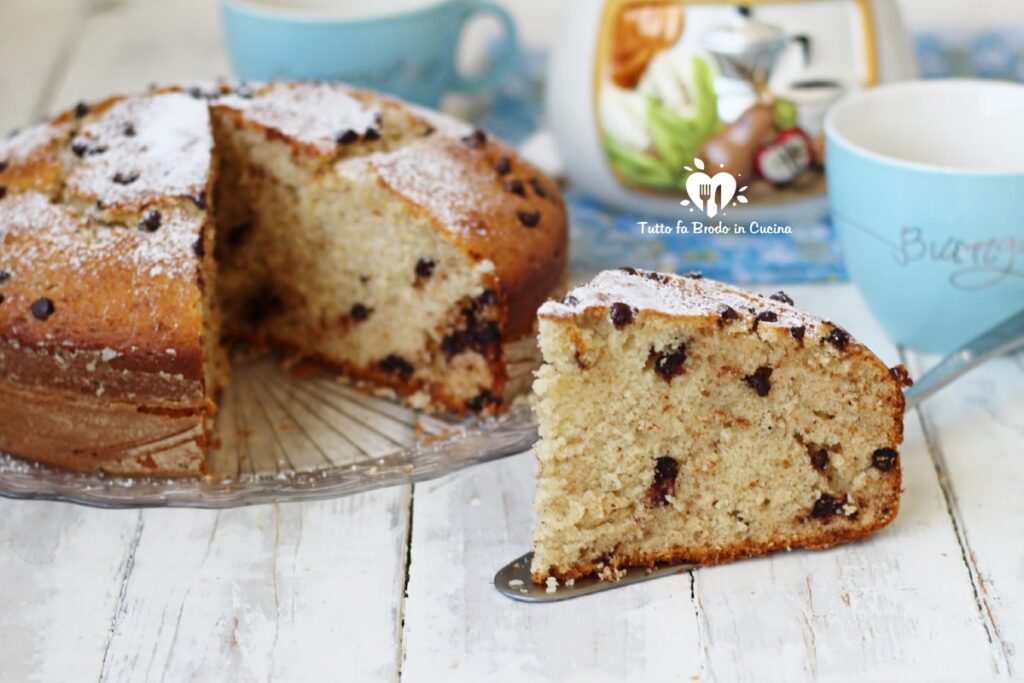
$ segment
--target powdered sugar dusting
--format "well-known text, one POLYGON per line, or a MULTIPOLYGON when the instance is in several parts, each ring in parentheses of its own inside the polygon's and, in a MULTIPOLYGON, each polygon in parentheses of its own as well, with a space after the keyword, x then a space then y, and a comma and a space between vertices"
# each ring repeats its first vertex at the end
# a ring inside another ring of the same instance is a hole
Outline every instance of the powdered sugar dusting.
POLYGON ((160 229, 152 233, 124 226, 95 223, 66 208, 52 204, 47 196, 37 192, 28 192, 7 197, 0 205, 0 240, 4 245, 4 257, 7 264, 40 265, 71 276, 100 269, 120 266, 136 272, 145 279, 161 276, 174 277, 192 277, 198 267, 191 248, 199 234, 202 220, 176 208, 165 212, 160 229))
POLYGON ((637 311, 653 311, 675 316, 719 316, 726 306, 735 311, 739 319, 752 320, 757 313, 770 311, 776 314, 777 321, 769 323, 788 327, 805 326, 809 335, 823 320, 802 313, 790 305, 756 295, 726 284, 707 279, 658 273, 636 269, 602 271, 588 283, 573 289, 560 301, 548 301, 539 308, 539 316, 546 318, 569 318, 592 308, 606 308, 615 303, 625 303, 637 311))
POLYGON ((342 86, 327 84, 275 84, 261 91, 253 99, 231 95, 221 98, 216 104, 243 112, 249 120, 272 129, 325 153, 333 152, 337 145, 336 138, 345 131, 352 131, 361 137, 370 129, 376 127, 379 110, 368 106, 351 95, 342 86))
POLYGON ((413 143, 393 152, 370 157, 370 162, 385 183, 408 200, 424 208, 438 222, 447 229, 468 233, 486 234, 488 227, 474 217, 486 211, 500 193, 490 183, 484 192, 481 183, 492 182, 493 174, 484 172, 476 165, 468 161, 466 151, 459 142, 436 135, 413 143))
POLYGON ((25 129, 8 138, 0 139, 0 162, 15 163, 28 161, 34 152, 48 146, 52 142, 68 134, 69 126, 65 125, 52 125, 48 123, 41 123, 25 129))
POLYGON ((207 104, 180 92, 130 97, 115 103, 98 120, 81 127, 73 142, 85 149, 67 181, 67 189, 74 194, 99 200, 107 204, 138 204, 165 196, 196 196, 205 191, 213 145, 207 104))

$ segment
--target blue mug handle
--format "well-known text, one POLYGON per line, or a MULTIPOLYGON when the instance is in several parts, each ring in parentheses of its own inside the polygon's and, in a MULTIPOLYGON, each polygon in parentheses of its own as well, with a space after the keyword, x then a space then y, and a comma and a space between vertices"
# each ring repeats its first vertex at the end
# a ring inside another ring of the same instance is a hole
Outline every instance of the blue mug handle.
POLYGON ((505 37, 492 63, 483 73, 473 76, 464 76, 456 71, 456 82, 454 89, 467 94, 479 93, 493 88, 506 76, 514 65, 519 55, 517 30, 513 19, 503 7, 489 0, 461 0, 460 33, 471 18, 477 15, 491 15, 500 22, 505 37))

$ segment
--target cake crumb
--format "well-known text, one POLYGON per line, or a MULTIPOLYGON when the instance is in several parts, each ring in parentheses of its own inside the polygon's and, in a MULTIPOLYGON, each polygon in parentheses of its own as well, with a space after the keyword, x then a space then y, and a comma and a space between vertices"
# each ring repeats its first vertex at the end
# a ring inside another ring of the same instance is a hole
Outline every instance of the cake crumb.
POLYGON ((546 593, 553 594, 557 592, 558 588, 558 582, 557 577, 549 576, 546 581, 546 593))

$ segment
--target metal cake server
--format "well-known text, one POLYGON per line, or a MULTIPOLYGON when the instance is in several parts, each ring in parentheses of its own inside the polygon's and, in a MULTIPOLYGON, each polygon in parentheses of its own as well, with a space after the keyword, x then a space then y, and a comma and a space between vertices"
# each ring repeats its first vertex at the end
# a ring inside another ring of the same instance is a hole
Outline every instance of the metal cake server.
MULTIPOLYGON (((701 565, 689 563, 659 565, 653 568, 629 568, 618 581, 606 581, 593 576, 575 580, 571 586, 561 582, 551 588, 533 584, 530 573, 530 564, 534 553, 529 552, 502 567, 494 577, 494 585, 501 594, 518 601, 533 603, 561 601, 625 586, 660 577, 692 571, 701 565)), ((904 392, 907 409, 916 407, 919 403, 971 370, 989 360, 1024 347, 1024 309, 972 340, 944 358, 904 392)))

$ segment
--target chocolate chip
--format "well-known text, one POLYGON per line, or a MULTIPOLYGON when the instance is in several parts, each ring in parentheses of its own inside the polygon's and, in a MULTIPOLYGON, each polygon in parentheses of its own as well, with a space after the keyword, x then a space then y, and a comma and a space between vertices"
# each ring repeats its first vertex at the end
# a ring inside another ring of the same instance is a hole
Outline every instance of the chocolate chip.
POLYGON ((540 182, 537 178, 532 178, 528 181, 534 192, 539 198, 547 198, 548 194, 540 182))
POLYGON ((12 278, 12 272, 5 270, 0 270, 0 285, 6 282, 12 278))
POLYGON ((772 368, 764 366, 760 366, 752 375, 744 376, 744 380, 759 396, 764 397, 768 395, 771 389, 770 378, 773 372, 772 368))
POLYGON ((44 297, 36 300, 31 306, 31 312, 34 317, 39 320, 45 320, 51 316, 55 311, 54 303, 51 299, 44 297))
POLYGON ((469 346, 469 337, 465 330, 459 330, 444 337, 441 342, 440 347, 445 356, 449 358, 464 352, 469 346))
POLYGON ((378 363, 379 368, 388 374, 397 376, 402 381, 408 381, 412 376, 414 372, 413 366, 407 361, 398 355, 390 354, 378 363))
POLYGON ((205 255, 205 242, 201 234, 198 239, 193 243, 193 251, 196 257, 202 259, 205 255))
POLYGON ((2 304, 4 302, 5 298, 3 294, 1 292, 0 295, 0 304, 2 304))
POLYGON ((825 470, 829 463, 829 455, 826 449, 822 448, 818 449, 812 449, 808 448, 812 466, 819 471, 825 470))
POLYGON ((681 276, 686 278, 691 279, 699 280, 704 278, 704 276, 701 272, 697 271, 692 271, 684 274, 681 276))
POLYGON ((203 98, 203 93, 201 88, 197 86, 193 86, 188 88, 186 92, 190 96, 195 99, 199 99, 203 98))
POLYGON ((277 315, 284 309, 284 303, 277 293, 268 286, 264 284, 246 303, 244 315, 246 319, 254 323, 259 323, 277 315))
POLYGON ((436 266, 436 262, 429 259, 421 258, 416 262, 415 269, 416 278, 421 280, 430 278, 432 275, 436 266))
POLYGON ((811 513, 812 518, 822 519, 829 518, 841 512, 844 503, 838 500, 828 493, 822 493, 818 499, 814 503, 811 513))
POLYGON ((526 196, 525 187, 522 181, 518 179, 512 179, 504 184, 504 190, 511 193, 524 197, 526 196))
POLYGON ((361 322, 367 320, 373 310, 360 303, 355 303, 350 310, 350 316, 353 320, 361 322))
POLYGON ((611 321, 616 328, 620 329, 632 323, 634 318, 634 309, 626 303, 616 302, 611 305, 610 310, 610 317, 611 321))
POLYGON ((679 471, 678 462, 673 458, 666 455, 656 458, 653 482, 648 493, 648 507, 655 507, 662 506, 669 502, 669 498, 675 495, 675 486, 679 471))
POLYGON ((138 225, 139 230, 150 232, 155 232, 161 226, 162 218, 160 212, 155 210, 149 210, 144 213, 141 220, 138 225))
POLYGON ((128 185, 135 182, 140 177, 138 172, 134 171, 123 172, 119 171, 112 178, 113 182, 123 185, 128 185))
POLYGON ((127 137, 135 137, 137 133, 135 128, 133 124, 129 123, 124 126, 123 130, 123 134, 127 137))
POLYGON ((486 134, 482 129, 477 128, 469 135, 462 138, 462 142, 471 148, 476 149, 486 144, 487 138, 486 134))
POLYGON ((81 118, 85 116, 89 113, 89 106, 84 102, 80 101, 75 105, 74 112, 74 116, 77 118, 81 118))
POLYGON ((482 307, 490 307, 499 304, 499 298, 496 291, 488 288, 483 290, 483 291, 475 300, 476 304, 482 307))
POLYGON ((7 192, 7 188, 4 186, 0 186, 0 200, 1 200, 5 197, 7 192))
POLYGON ((436 129, 432 126, 427 126, 422 133, 422 137, 427 137, 433 135, 436 131, 436 129))
POLYGON ((72 141, 71 148, 72 153, 77 157, 81 158, 85 155, 89 148, 88 143, 83 140, 75 139, 77 140, 72 141))
POLYGON ((351 144, 359 140, 359 135, 353 130, 349 130, 340 131, 335 137, 335 141, 339 144, 346 145, 351 144))
POLYGON ((205 193, 200 193, 196 195, 189 195, 188 197, 195 205, 195 206, 201 210, 205 210, 207 208, 207 204, 206 197, 205 193))
POLYGON ((889 369, 890 376, 892 376, 902 387, 909 387, 913 386, 913 381, 904 365, 900 364, 889 369))
POLYGON ((648 272, 643 275, 644 278, 657 282, 661 284, 666 284, 670 281, 669 277, 660 273, 651 271, 653 272, 648 272))
POLYGON ((498 324, 494 321, 486 321, 477 323, 469 329, 471 346, 485 355, 490 355, 487 352, 500 343, 501 336, 498 324))
POLYGON ((227 238, 227 242, 230 247, 235 248, 239 247, 244 244, 251 232, 252 226, 250 223, 242 223, 233 227, 228 231, 227 238))
POLYGON ((474 412, 479 412, 489 406, 499 406, 502 402, 501 398, 493 395, 489 389, 483 389, 480 393, 465 402, 467 409, 474 412))
POLYGON ((512 167, 510 158, 507 156, 502 156, 495 162, 494 167, 495 171, 500 175, 505 175, 509 173, 512 167))
POLYGON ((898 457, 898 452, 891 448, 882 448, 874 451, 872 455, 872 466, 877 469, 883 472, 888 472, 893 469, 898 457))
POLYGON ((526 227, 534 227, 538 225, 541 215, 539 211, 518 211, 517 216, 521 224, 526 227))
POLYGON ((628 267, 619 267, 618 270, 625 272, 630 275, 634 276, 638 275, 638 271, 634 268, 626 266, 628 267))
POLYGON ((843 329, 835 325, 825 340, 832 344, 840 350, 845 350, 851 340, 850 334, 843 329))
POLYGON ((794 304, 793 300, 783 291, 781 290, 773 294, 768 297, 769 299, 790 305, 794 304))
POLYGON ((653 368, 655 372, 667 382, 671 382, 672 379, 683 372, 683 368, 686 358, 687 347, 685 342, 681 342, 677 345, 658 352, 651 350, 649 356, 649 360, 653 361, 653 368))
POLYGON ((8 162, 5 160, 1 161, 0 162, 0 173, 1 173, 5 172, 8 167, 8 162))
POLYGON ((760 322, 777 322, 778 318, 777 314, 775 312, 768 310, 759 312, 755 316, 754 323, 752 328, 753 332, 757 330, 760 322))
POLYGON ((579 304, 579 300, 577 297, 570 295, 564 295, 560 301, 563 305, 571 306, 575 306, 579 304))
POLYGON ((719 311, 719 320, 723 322, 735 320, 739 318, 739 315, 736 310, 731 307, 732 306, 724 305, 719 311))
POLYGON ((802 343, 805 336, 806 331, 806 327, 801 325, 802 326, 796 326, 789 328, 790 333, 793 338, 798 342, 802 343))
POLYGON ((366 141, 375 141, 381 139, 381 134, 377 129, 373 128, 368 128, 363 135, 363 139, 366 141))

